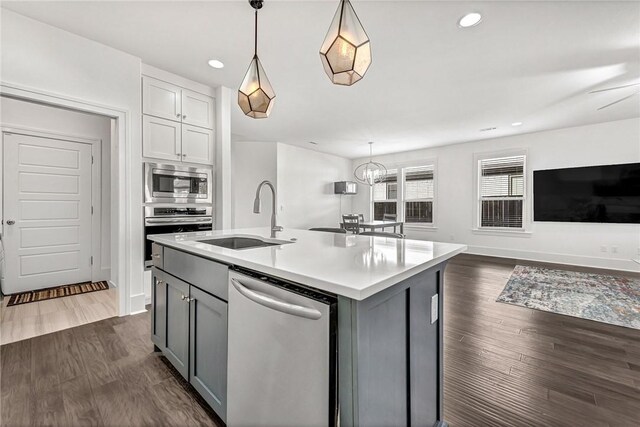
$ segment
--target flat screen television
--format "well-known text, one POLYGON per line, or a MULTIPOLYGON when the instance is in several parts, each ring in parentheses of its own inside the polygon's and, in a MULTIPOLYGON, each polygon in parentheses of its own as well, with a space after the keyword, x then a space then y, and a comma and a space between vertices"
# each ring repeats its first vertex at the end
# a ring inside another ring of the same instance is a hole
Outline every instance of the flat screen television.
POLYGON ((640 224, 640 163, 622 164, 533 171, 534 221, 612 223, 629 223, 640 224))

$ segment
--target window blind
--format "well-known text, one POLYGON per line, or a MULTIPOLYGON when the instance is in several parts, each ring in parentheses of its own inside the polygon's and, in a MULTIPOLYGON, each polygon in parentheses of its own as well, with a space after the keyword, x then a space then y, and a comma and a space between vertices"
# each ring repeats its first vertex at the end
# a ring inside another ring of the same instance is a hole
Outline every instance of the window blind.
POLYGON ((480 194, 480 227, 489 227, 522 228, 523 222, 524 188, 524 170, 525 156, 514 156, 501 158, 487 159, 479 161, 480 172, 479 176, 480 182, 479 188, 480 194))

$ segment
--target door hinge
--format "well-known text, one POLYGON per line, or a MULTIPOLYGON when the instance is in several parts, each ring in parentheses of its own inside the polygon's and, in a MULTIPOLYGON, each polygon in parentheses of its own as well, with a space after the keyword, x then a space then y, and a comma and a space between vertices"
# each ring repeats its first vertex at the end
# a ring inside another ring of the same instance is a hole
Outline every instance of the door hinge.
POLYGON ((94 164, 94 157, 92 154, 91 159, 91 164, 94 164))
POLYGON ((91 215, 95 214, 94 213, 94 208, 95 207, 91 206, 91 215))
POLYGON ((93 265, 94 261, 93 260, 93 256, 91 256, 90 259, 90 265, 93 265))

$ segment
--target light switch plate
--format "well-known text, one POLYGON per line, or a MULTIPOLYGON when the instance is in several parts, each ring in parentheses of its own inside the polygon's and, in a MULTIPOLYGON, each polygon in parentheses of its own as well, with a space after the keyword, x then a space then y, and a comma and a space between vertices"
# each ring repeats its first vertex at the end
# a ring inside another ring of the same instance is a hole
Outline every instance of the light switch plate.
POLYGON ((439 296, 440 295, 436 294, 431 297, 431 324, 435 323, 438 319, 439 305, 439 296))

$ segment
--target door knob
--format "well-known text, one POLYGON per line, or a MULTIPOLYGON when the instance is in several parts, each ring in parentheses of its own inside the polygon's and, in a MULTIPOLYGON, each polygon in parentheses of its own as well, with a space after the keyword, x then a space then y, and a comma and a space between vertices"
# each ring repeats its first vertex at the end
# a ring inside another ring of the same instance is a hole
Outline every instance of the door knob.
POLYGON ((14 225, 15 223, 15 221, 13 220, 8 220, 6 221, 7 225, 14 225))

